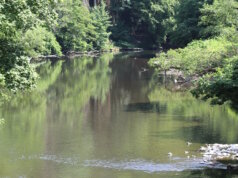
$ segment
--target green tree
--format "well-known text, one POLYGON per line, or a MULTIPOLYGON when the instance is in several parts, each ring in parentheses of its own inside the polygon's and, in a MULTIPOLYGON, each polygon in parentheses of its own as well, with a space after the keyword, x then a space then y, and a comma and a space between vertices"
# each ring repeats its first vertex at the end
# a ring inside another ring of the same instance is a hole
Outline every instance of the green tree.
POLYGON ((59 3, 57 7, 57 11, 59 16, 58 21, 58 26, 56 30, 56 33, 57 39, 62 47, 63 51, 84 51, 92 49, 93 45, 92 42, 95 41, 95 28, 92 23, 91 18, 91 16, 89 10, 84 6, 82 4, 81 0, 77 0, 73 1, 63 1, 59 3))
POLYGON ((2 1, 0 4, 0 73, 2 74, 5 81, 5 86, 9 89, 16 91, 18 85, 22 89, 26 89, 32 87, 35 80, 35 74, 32 67, 30 66, 29 61, 24 55, 24 50, 21 45, 21 40, 20 36, 22 28, 27 27, 27 23, 24 22, 24 18, 29 19, 30 12, 26 10, 26 11, 22 10, 21 13, 26 13, 25 16, 21 14, 18 15, 13 11, 18 10, 20 14, 21 7, 25 6, 24 2, 16 1, 6 2, 8 1, 2 1), (12 8, 9 8, 9 5, 12 5, 12 8))
POLYGON ((106 10, 106 6, 104 2, 102 2, 100 6, 97 6, 92 9, 91 13, 92 17, 92 21, 95 28, 96 37, 94 42, 93 44, 94 48, 101 50, 106 50, 110 48, 110 44, 111 45, 109 40, 110 32, 108 32, 109 27, 111 26, 110 17, 107 11, 106 10))
POLYGON ((174 27, 170 29, 169 38, 168 40, 169 46, 176 47, 183 47, 187 45, 190 42, 195 39, 199 39, 200 37, 201 26, 199 26, 199 20, 201 16, 201 13, 200 8, 202 8, 204 4, 208 3, 212 3, 208 0, 179 0, 179 2, 175 9, 174 19, 175 19, 174 27))
POLYGON ((112 36, 114 40, 120 41, 122 39, 132 42, 140 46, 149 48, 156 47, 164 43, 167 39, 167 35, 168 29, 172 26, 174 19, 174 7, 178 4, 178 0, 145 0, 139 1, 133 0, 125 1, 113 1, 111 9, 113 16, 113 21, 116 26, 114 27, 112 36), (114 34, 121 30, 125 27, 126 31, 120 35, 114 34), (125 33, 130 33, 128 34, 134 38, 130 40, 130 37, 125 38, 125 33), (119 30, 116 29, 119 28, 119 30))
POLYGON ((203 8, 201 8, 201 12, 202 14, 199 25, 203 27, 203 29, 201 33, 204 37, 217 36, 226 33, 228 28, 237 28, 238 26, 238 2, 234 0, 228 0, 224 1, 220 0, 215 0, 213 4, 205 4, 203 8))

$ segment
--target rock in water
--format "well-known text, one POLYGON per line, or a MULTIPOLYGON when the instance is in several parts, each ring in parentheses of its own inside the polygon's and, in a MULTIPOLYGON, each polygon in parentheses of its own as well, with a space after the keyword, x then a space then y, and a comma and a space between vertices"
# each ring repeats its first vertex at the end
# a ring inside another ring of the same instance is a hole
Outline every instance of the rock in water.
POLYGON ((228 160, 226 161, 233 160, 238 160, 238 157, 235 156, 238 155, 238 144, 209 144, 205 146, 202 146, 200 149, 200 150, 202 153, 204 158, 205 158, 212 161, 217 161, 228 160))

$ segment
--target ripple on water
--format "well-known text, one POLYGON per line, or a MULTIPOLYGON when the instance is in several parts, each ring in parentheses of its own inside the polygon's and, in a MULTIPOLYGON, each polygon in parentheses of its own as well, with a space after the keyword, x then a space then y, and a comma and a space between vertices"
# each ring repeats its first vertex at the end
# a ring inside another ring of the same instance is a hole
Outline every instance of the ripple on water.
POLYGON ((217 165, 211 165, 201 164, 201 160, 200 158, 192 159, 180 158, 178 157, 170 160, 170 162, 166 163, 162 163, 140 159, 126 160, 82 160, 78 157, 71 158, 61 157, 54 155, 34 155, 36 156, 32 156, 26 157, 23 156, 19 159, 24 160, 37 160, 50 161, 54 162, 58 164, 65 164, 74 166, 89 167, 95 167, 108 169, 123 170, 142 171, 147 173, 168 172, 179 172, 187 170, 197 170, 206 168, 221 169, 225 169, 226 167, 225 166, 221 164, 217 165))

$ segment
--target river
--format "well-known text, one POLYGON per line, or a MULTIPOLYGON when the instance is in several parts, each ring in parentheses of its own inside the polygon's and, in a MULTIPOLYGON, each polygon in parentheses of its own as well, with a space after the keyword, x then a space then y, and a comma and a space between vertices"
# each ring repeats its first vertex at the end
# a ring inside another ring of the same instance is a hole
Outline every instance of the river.
POLYGON ((34 91, 14 96, 12 100, 0 107, 0 118, 5 120, 0 126, 0 177, 43 178, 69 178, 73 177, 88 178, 160 178, 181 177, 185 178, 202 177, 212 177, 221 178, 238 176, 237 174, 227 172, 224 165, 209 166, 202 164, 202 156, 198 151, 201 146, 208 143, 238 143, 238 114, 227 105, 219 106, 212 106, 208 103, 194 98, 189 91, 177 92, 172 80, 161 77, 148 67, 147 62, 149 58, 154 56, 154 53, 142 52, 136 53, 104 54, 98 58, 80 57, 66 60, 48 61, 37 68, 40 78, 37 87, 34 91), (188 145, 187 141, 193 143, 188 145))

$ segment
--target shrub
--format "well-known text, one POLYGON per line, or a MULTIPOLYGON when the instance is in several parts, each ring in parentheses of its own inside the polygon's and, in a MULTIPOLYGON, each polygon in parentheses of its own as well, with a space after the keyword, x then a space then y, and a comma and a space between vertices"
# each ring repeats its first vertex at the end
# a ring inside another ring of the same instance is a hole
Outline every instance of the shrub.
POLYGON ((37 75, 35 72, 34 68, 30 65, 29 58, 25 57, 21 56, 23 57, 18 57, 16 58, 16 62, 12 68, 5 73, 5 87, 14 92, 15 92, 18 90, 22 90, 31 89, 35 86, 36 78, 37 80, 37 75))
POLYGON ((215 73, 211 75, 207 75, 203 77, 199 80, 197 88, 196 88, 191 92, 197 97, 201 97, 201 98, 206 100, 207 99, 212 98, 212 103, 215 104, 222 104, 226 101, 229 100, 235 103, 238 103, 238 60, 237 56, 231 59, 227 59, 226 62, 225 66, 222 68, 218 68, 216 73, 215 73))
POLYGON ((45 28, 41 27, 38 26, 28 30, 24 35, 23 39, 23 43, 26 54, 31 57, 37 57, 41 55, 49 55, 54 54, 59 56, 62 55, 61 50, 61 48, 59 44, 56 40, 56 38, 53 33, 49 31, 45 28))
POLYGON ((178 68, 184 72, 188 75, 192 75, 197 74, 202 75, 207 72, 215 70, 215 68, 222 65, 224 57, 229 57, 230 53, 228 49, 232 44, 226 37, 221 37, 214 39, 202 40, 194 41, 186 47, 182 49, 170 50, 168 52, 164 52, 158 55, 157 57, 150 60, 150 65, 162 70, 167 70, 171 68, 178 68))

